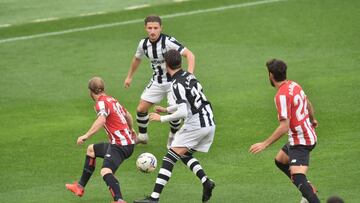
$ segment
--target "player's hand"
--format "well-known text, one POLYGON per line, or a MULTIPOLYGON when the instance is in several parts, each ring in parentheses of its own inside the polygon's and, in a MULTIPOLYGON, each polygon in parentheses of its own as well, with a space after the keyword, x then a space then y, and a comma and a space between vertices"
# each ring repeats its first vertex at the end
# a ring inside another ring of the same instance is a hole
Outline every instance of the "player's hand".
POLYGON ((317 126, 319 125, 317 120, 315 119, 314 118, 311 122, 313 127, 315 128, 319 127, 317 126))
POLYGON ((124 82, 124 86, 125 88, 129 88, 132 81, 132 78, 127 77, 124 82))
POLYGON ((160 121, 160 117, 162 117, 157 113, 150 113, 149 116, 149 120, 152 121, 160 121))
POLYGON ((82 145, 87 139, 87 136, 83 135, 83 136, 78 137, 77 142, 78 145, 82 145))
POLYGON ((262 151, 266 148, 266 144, 263 142, 259 143, 257 143, 252 145, 249 150, 250 153, 254 154, 258 153, 262 151))
POLYGON ((157 113, 166 113, 167 111, 168 110, 164 107, 160 106, 155 106, 154 108, 157 113))
POLYGON ((137 136, 137 134, 135 130, 133 129, 131 129, 131 135, 134 140, 136 140, 137 136))

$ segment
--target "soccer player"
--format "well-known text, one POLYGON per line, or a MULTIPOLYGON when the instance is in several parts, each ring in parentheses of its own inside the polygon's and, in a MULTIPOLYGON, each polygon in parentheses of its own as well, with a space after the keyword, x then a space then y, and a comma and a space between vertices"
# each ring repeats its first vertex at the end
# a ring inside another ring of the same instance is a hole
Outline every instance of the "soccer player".
POLYGON ((173 168, 176 162, 180 160, 201 180, 203 187, 202 201, 207 202, 211 197, 215 184, 212 180, 207 177, 199 162, 193 155, 194 151, 207 152, 213 141, 215 130, 215 123, 211 105, 204 94, 201 85, 194 75, 181 69, 181 56, 179 52, 175 50, 170 50, 165 55, 165 60, 167 67, 167 72, 171 75, 172 79, 171 91, 173 96, 176 101, 176 105, 165 108, 159 106, 155 107, 157 112, 168 113, 172 113, 167 115, 161 116, 157 113, 150 113, 150 121, 168 122, 173 120, 184 119, 184 123, 180 130, 175 134, 174 139, 169 150, 163 159, 162 167, 159 171, 153 191, 150 196, 142 200, 137 200, 133 203, 158 203, 162 191, 171 176, 173 168))
POLYGON ((118 181, 114 176, 114 174, 122 162, 126 159, 130 157, 133 152, 134 148, 136 134, 132 127, 132 116, 117 100, 110 96, 106 95, 104 81, 99 77, 94 77, 89 80, 88 85, 90 96, 95 102, 95 109, 97 113, 97 118, 88 131, 77 139, 77 144, 81 145, 103 127, 108 135, 109 143, 104 143, 92 144, 88 146, 85 161, 84 167, 80 181, 72 184, 66 184, 66 188, 76 195, 81 197, 84 193, 84 189, 91 176, 95 169, 95 161, 97 156, 104 159, 102 168, 100 172, 112 195, 115 202, 127 203, 123 199, 118 181))
MULTIPOLYGON (((139 129, 139 133, 136 141, 145 144, 146 144, 148 140, 147 128, 149 120, 148 111, 150 107, 159 102, 166 96, 169 105, 175 105, 170 93, 171 79, 169 75, 166 71, 166 66, 164 60, 164 54, 169 50, 174 49, 179 51, 181 55, 187 58, 188 66, 188 72, 193 73, 195 64, 195 58, 192 52, 181 44, 174 38, 162 33, 162 22, 160 16, 149 16, 145 18, 145 30, 149 36, 140 41, 135 54, 132 60, 130 69, 124 83, 124 87, 126 88, 130 87, 132 80, 134 74, 145 55, 150 61, 151 67, 153 71, 153 74, 141 97, 140 101, 137 107, 137 122, 139 129)), ((180 120, 172 120, 170 123, 170 129, 168 143, 168 147, 173 139, 175 133, 180 128, 181 122, 180 120)))
POLYGON ((274 87, 278 90, 275 98, 275 102, 278 114, 278 119, 280 123, 276 130, 265 140, 262 142, 254 144, 251 146, 249 151, 254 154, 261 152, 279 139, 283 134, 288 133, 288 141, 278 153, 275 159, 276 166, 287 175, 302 194, 310 203, 316 203, 320 202, 318 198, 315 190, 306 177, 309 165, 310 153, 316 145, 317 140, 317 136, 314 129, 317 127, 318 123, 314 116, 314 111, 312 105, 300 85, 293 81, 287 80, 286 76, 287 68, 286 64, 282 60, 274 59, 270 59, 266 64, 268 70, 270 83, 274 87))

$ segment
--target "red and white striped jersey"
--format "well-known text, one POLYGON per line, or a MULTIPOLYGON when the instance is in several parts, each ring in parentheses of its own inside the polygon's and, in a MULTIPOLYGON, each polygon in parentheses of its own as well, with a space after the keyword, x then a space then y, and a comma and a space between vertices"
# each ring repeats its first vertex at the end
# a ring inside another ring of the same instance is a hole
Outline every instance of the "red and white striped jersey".
POLYGON ((95 105, 95 109, 97 113, 97 117, 101 115, 106 116, 106 122, 104 126, 106 132, 108 136, 109 142, 112 144, 116 144, 124 146, 126 145, 135 144, 135 142, 131 135, 131 131, 129 127, 125 118, 127 111, 117 100, 110 96, 105 95, 101 95, 95 105))
POLYGON ((310 121, 307 106, 307 97, 304 92, 300 85, 292 81, 288 80, 281 84, 275 97, 275 102, 278 113, 278 120, 290 119, 290 128, 288 134, 289 135, 288 140, 291 145, 314 145, 317 140, 317 136, 313 127, 310 121))

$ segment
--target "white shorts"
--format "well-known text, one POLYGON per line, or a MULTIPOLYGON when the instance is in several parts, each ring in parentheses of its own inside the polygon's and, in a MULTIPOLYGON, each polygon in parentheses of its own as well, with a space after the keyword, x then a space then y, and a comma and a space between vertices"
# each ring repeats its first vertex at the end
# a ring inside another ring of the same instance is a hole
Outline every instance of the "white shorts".
POLYGON ((171 143, 171 147, 185 147, 189 149, 193 149, 197 151, 204 152, 208 152, 211 145, 213 141, 215 132, 215 126, 212 126, 194 129, 190 127, 182 126, 182 128, 175 134, 173 142, 171 143))
POLYGON ((150 81, 146 88, 144 90, 141 96, 141 99, 148 102, 155 104, 161 103, 160 102, 164 99, 162 98, 167 97, 167 101, 169 106, 175 105, 175 101, 171 93, 171 82, 160 84, 154 81, 150 81))

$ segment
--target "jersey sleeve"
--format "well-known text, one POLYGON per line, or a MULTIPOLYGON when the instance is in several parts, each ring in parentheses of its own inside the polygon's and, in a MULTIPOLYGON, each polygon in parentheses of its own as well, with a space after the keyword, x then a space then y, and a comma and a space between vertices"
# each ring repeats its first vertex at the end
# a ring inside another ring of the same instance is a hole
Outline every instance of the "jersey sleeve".
POLYGON ((186 92, 184 86, 180 83, 174 83, 172 86, 172 88, 175 100, 176 100, 176 104, 186 103, 187 99, 186 101, 186 92))
POLYGON ((169 51, 170 50, 176 50, 180 52, 181 55, 186 48, 173 37, 169 36, 168 38, 167 36, 165 43, 169 51))
POLYGON ((182 119, 187 117, 187 107, 186 103, 182 103, 178 105, 176 105, 177 107, 176 111, 171 114, 163 116, 160 117, 160 121, 163 122, 167 122, 182 119))
POLYGON ((135 55, 136 58, 141 59, 144 57, 145 53, 143 48, 143 44, 145 40, 143 39, 139 42, 135 55))
POLYGON ((178 109, 178 105, 174 105, 170 106, 166 108, 168 113, 172 113, 176 111, 178 109))
POLYGON ((109 114, 109 110, 105 102, 103 101, 97 101, 95 107, 95 109, 98 117, 99 116, 101 115, 107 117, 109 114))
POLYGON ((291 103, 288 96, 284 94, 280 94, 276 95, 275 99, 276 109, 277 107, 278 119, 279 121, 287 119, 291 119, 291 103))

